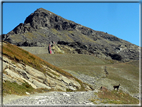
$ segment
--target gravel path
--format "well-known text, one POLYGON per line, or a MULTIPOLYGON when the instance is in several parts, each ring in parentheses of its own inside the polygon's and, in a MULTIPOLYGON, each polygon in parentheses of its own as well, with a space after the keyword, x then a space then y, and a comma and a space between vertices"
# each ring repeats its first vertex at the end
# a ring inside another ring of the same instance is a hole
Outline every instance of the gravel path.
POLYGON ((12 104, 16 105, 14 104, 19 105, 78 105, 76 104, 83 105, 95 105, 90 101, 88 100, 97 97, 94 95, 94 91, 84 91, 82 92, 56 92, 40 93, 28 96, 25 96, 21 98, 17 99, 7 103, 4 103, 5 107, 7 105, 14 105, 12 104))

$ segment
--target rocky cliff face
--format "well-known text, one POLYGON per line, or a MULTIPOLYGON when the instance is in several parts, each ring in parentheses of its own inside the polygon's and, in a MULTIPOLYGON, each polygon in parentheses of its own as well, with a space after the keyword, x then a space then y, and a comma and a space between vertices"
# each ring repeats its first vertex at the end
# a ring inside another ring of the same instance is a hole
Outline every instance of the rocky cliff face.
POLYGON ((13 45, 5 43, 3 43, 3 56, 2 60, 3 64, 3 83, 7 82, 5 81, 15 82, 20 85, 25 82, 27 83, 35 89, 46 88, 44 89, 51 90, 51 89, 65 91, 70 90, 74 91, 83 89, 84 90, 92 90, 91 87, 83 83, 79 80, 75 78, 71 75, 67 73, 64 71, 62 71, 54 66, 48 65, 47 66, 45 61, 44 65, 42 62, 44 61, 38 63, 37 60, 39 61, 42 59, 39 59, 25 51, 13 45), (24 57, 20 58, 17 57, 20 55, 27 57, 26 55, 30 56, 29 57, 29 62, 24 61, 24 57), (14 51, 16 51, 17 55, 16 56, 14 51), (40 66, 40 68, 38 68, 38 64, 40 66), (32 60, 33 59, 34 59, 33 63, 32 60), (14 48, 15 50, 12 49, 14 48), (32 59, 30 59, 31 57, 32 59))
POLYGON ((41 47, 45 47, 49 45, 49 43, 53 41, 60 45, 62 45, 62 47, 67 46, 70 48, 74 48, 78 54, 86 54, 86 53, 95 55, 98 57, 117 60, 121 61, 138 60, 139 58, 139 47, 126 41, 125 41, 114 36, 104 32, 96 31, 76 23, 72 21, 67 20, 57 15, 42 8, 40 8, 35 11, 35 12, 31 14, 26 18, 25 22, 20 24, 12 30, 12 31, 5 35, 3 35, 3 40, 9 42, 18 46, 30 46, 30 47, 34 46, 41 47))

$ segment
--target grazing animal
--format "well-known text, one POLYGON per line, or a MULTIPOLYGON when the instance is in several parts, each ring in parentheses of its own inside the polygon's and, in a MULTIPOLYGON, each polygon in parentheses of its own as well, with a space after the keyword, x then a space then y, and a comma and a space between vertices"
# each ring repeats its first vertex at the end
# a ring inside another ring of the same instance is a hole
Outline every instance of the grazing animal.
POLYGON ((116 87, 118 92, 118 90, 120 85, 120 84, 116 86, 112 86, 114 87, 114 91, 116 87))

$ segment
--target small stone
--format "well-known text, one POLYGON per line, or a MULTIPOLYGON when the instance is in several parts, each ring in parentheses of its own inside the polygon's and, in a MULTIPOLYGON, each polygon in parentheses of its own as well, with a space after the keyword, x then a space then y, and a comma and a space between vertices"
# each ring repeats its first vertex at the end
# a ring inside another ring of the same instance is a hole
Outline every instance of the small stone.
POLYGON ((30 95, 30 93, 26 92, 27 95, 30 95))

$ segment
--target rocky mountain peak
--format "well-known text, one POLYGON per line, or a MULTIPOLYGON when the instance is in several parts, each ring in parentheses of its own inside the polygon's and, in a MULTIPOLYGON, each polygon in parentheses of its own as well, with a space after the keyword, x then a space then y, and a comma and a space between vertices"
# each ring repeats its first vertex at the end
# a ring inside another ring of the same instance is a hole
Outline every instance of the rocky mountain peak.
POLYGON ((10 34, 13 33, 11 34, 16 33, 16 34, 20 33, 24 33, 29 31, 30 32, 34 31, 38 29, 43 28, 49 29, 53 28, 57 30, 74 30, 74 29, 79 27, 79 26, 77 27, 76 25, 79 25, 71 21, 65 19, 49 11, 42 8, 40 8, 38 9, 33 13, 31 14, 25 19, 24 24, 20 23, 13 31, 15 32, 10 32, 10 34))
MULTIPOLYGON (((94 56, 108 58, 118 60, 129 60, 133 59, 134 60, 138 60, 139 58, 139 50, 138 46, 132 44, 117 37, 107 33, 107 32, 96 31, 90 28, 81 25, 69 20, 62 18, 62 17, 42 8, 38 8, 35 12, 30 14, 25 20, 24 23, 21 23, 10 32, 2 37, 4 41, 5 41, 9 42, 18 46, 29 46, 46 47, 53 41, 57 43, 62 43, 58 45, 67 45, 70 47, 74 48, 75 52, 82 54, 86 53, 96 55, 94 56), (79 46, 74 44, 79 43, 79 46)), ((68 52, 71 53, 73 52, 68 52)))
POLYGON ((26 24, 30 23, 31 27, 35 29, 37 29, 41 27, 48 27, 49 28, 51 26, 50 23, 51 12, 47 11, 42 8, 37 9, 34 13, 33 13, 29 15, 26 19, 24 23, 26 24))
POLYGON ((34 12, 47 12, 45 13, 50 12, 51 14, 51 12, 43 8, 39 8, 34 12))

